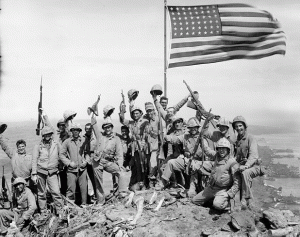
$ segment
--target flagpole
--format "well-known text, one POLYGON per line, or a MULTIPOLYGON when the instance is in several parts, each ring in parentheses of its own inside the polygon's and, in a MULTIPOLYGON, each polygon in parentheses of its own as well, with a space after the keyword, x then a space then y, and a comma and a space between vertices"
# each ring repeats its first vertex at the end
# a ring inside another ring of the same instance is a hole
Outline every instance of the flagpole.
POLYGON ((167 96, 167 50, 166 33, 166 23, 167 7, 167 0, 164 0, 164 95, 167 96))

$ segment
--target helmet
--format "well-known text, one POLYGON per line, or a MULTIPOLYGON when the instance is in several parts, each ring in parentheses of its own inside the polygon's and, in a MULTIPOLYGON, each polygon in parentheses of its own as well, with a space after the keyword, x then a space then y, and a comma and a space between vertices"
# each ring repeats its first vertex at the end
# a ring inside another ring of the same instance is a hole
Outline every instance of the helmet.
POLYGON ((183 118, 179 117, 178 118, 175 114, 172 118, 172 124, 174 125, 175 122, 179 120, 181 120, 181 122, 183 122, 183 118))
POLYGON ((129 100, 135 100, 137 97, 139 93, 139 91, 135 89, 130 89, 128 92, 128 96, 129 100))
POLYGON ((234 130, 235 126, 235 123, 238 122, 242 122, 244 124, 245 128, 247 128, 247 124, 245 118, 242 116, 237 116, 233 119, 232 126, 234 130))
POLYGON ((75 117, 77 113, 73 111, 68 110, 64 112, 63 116, 65 121, 70 120, 68 119, 72 119, 69 117, 74 116, 75 117))
POLYGON ((163 93, 161 85, 158 84, 154 85, 151 89, 150 93, 152 96, 153 92, 157 95, 162 95, 163 93))
POLYGON ((217 148, 219 148, 224 147, 230 149, 231 149, 231 145, 229 141, 225 138, 224 137, 220 139, 219 140, 217 143, 216 149, 217 148))
POLYGON ((58 128, 60 124, 65 124, 65 123, 64 119, 60 119, 57 123, 57 126, 58 128))
POLYGON ((13 183, 14 186, 20 183, 24 183, 22 184, 27 185, 27 183, 24 178, 20 177, 19 177, 15 179, 13 183))
POLYGON ((102 129, 104 129, 104 127, 111 126, 113 127, 112 121, 110 117, 106 117, 104 120, 103 124, 102 125, 102 129))
POLYGON ((221 117, 218 122, 217 125, 217 127, 221 126, 219 125, 226 126, 229 128, 230 127, 229 124, 229 119, 228 121, 225 117, 221 117))
POLYGON ((154 110, 154 105, 150 102, 146 102, 145 105, 145 111, 149 110, 150 109, 154 110))
POLYGON ((133 106, 131 109, 131 115, 135 110, 139 110, 143 115, 143 112, 141 108, 137 106, 133 106))
POLYGON ((105 106, 103 110, 104 118, 108 117, 114 112, 115 108, 113 106, 109 105, 108 105, 106 106, 105 106))
POLYGON ((41 134, 43 136, 47 134, 51 134, 52 133, 53 135, 54 131, 53 133, 53 128, 48 126, 46 126, 42 129, 41 134))
POLYGON ((80 124, 76 123, 72 123, 70 128, 70 132, 71 131, 75 129, 79 129, 78 130, 82 131, 81 126, 80 128, 80 124))
POLYGON ((8 125, 0 122, 0 134, 1 134, 6 130, 7 126, 8 125))
POLYGON ((197 118, 193 117, 189 119, 187 125, 188 128, 196 127, 200 127, 201 126, 197 118))

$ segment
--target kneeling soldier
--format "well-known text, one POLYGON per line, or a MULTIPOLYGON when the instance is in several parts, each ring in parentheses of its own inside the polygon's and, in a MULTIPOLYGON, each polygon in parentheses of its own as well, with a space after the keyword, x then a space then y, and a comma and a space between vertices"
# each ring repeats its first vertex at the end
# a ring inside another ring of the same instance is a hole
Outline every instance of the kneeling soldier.
POLYGON ((27 182, 26 182, 24 178, 19 177, 15 179, 13 184, 15 188, 15 192, 16 204, 18 204, 14 207, 13 211, 9 210, 3 209, 0 210, 0 225, 1 231, 2 233, 6 232, 9 225, 14 219, 16 222, 17 227, 21 230, 22 230, 23 226, 28 223, 31 217, 34 213, 37 208, 35 198, 30 189, 26 187, 27 182))
POLYGON ((215 161, 211 173, 210 177, 209 184, 204 190, 195 196, 192 200, 193 203, 197 205, 203 205, 209 201, 213 200, 213 205, 216 209, 221 210, 229 210, 229 202, 230 198, 234 198, 235 194, 238 192, 239 186, 239 180, 237 172, 239 165, 234 158, 230 156, 230 151, 231 145, 229 141, 225 138, 221 138, 217 144, 217 152, 215 156, 215 161))

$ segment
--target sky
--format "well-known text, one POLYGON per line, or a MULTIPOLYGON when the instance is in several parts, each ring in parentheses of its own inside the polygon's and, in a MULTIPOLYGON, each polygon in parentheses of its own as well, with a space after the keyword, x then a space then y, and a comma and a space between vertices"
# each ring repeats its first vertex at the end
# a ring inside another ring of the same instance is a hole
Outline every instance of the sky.
MULTIPOLYGON (((2 70, 0 94, 0 121, 8 123, 13 121, 36 120, 41 75, 43 79, 43 107, 51 119, 61 119, 65 110, 77 111, 77 119, 88 119, 87 108, 96 101, 98 94, 101 94, 100 111, 108 104, 117 107, 112 119, 117 119, 122 89, 125 93, 132 88, 139 90, 139 95, 135 103, 144 109, 144 102, 151 101, 150 88, 157 83, 163 86, 164 74, 164 0, 136 0, 118 1, 96 0, 1 0, 1 15, 0 13, 2 70)), ((211 108, 213 113, 223 116, 231 120, 238 115, 243 115, 249 124, 294 128, 300 131, 300 94, 300 62, 299 58, 300 52, 299 40, 300 36, 300 2, 296 0, 277 1, 259 0, 246 1, 240 0, 238 2, 250 4, 260 9, 269 11, 281 24, 287 38, 286 56, 278 55, 257 60, 238 60, 195 66, 172 68, 167 70, 167 95, 169 99, 169 105, 173 105, 187 95, 188 91, 182 80, 185 80, 193 90, 197 90, 200 95, 199 99, 207 110, 211 108)), ((233 1, 211 0, 194 1, 169 0, 167 5, 192 5, 228 3, 233 1)), ((185 107, 177 114, 186 118, 194 116, 194 111, 185 107)))

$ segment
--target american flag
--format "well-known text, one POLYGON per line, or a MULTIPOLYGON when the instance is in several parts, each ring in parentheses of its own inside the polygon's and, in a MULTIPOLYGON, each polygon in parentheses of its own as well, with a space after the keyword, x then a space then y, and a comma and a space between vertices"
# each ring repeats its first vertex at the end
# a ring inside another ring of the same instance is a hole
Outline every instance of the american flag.
POLYGON ((257 59, 270 56, 276 54, 285 54, 286 40, 284 32, 280 29, 279 24, 270 13, 245 4, 222 4, 218 5, 188 6, 168 6, 171 23, 171 48, 170 53, 169 68, 176 67, 219 62, 234 59, 257 59))

